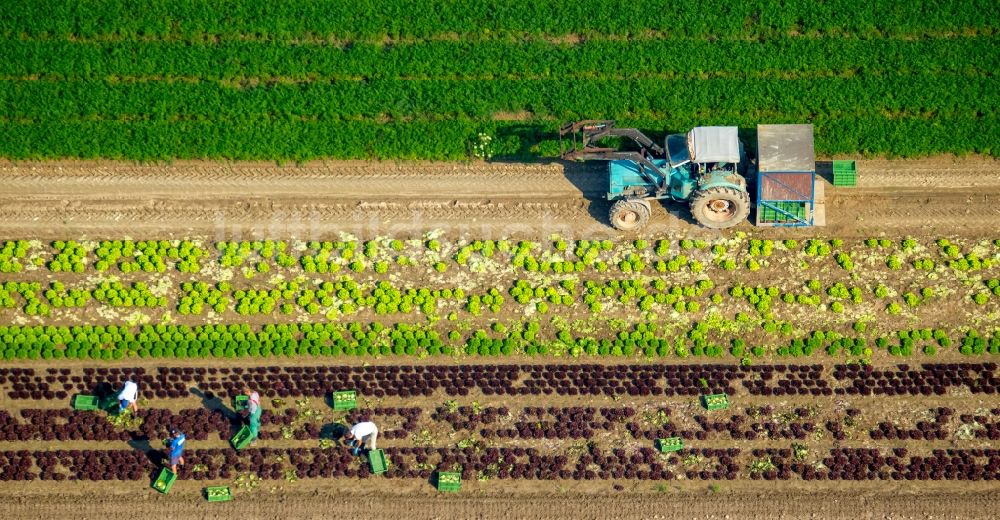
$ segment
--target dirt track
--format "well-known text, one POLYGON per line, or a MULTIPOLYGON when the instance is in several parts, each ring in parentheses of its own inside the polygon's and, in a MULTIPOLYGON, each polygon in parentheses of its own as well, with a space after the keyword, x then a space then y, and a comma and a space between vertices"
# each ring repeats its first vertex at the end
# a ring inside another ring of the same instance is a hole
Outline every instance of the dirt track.
MULTIPOLYGON (((49 238, 85 235, 92 238, 148 235, 225 238, 270 236, 314 238, 342 231, 364 235, 421 233, 433 228, 485 238, 507 235, 561 233, 568 236, 609 236, 616 233, 606 225, 606 178, 602 164, 491 164, 319 162, 298 166, 249 163, 221 164, 194 162, 149 166, 115 163, 62 162, 48 163, 0 164, 0 234, 49 238)), ((880 231, 964 234, 991 232, 1000 212, 1000 161, 987 158, 939 158, 916 161, 860 160, 858 188, 826 188, 828 232, 843 235, 868 234, 880 231)), ((682 204, 671 204, 655 211, 647 233, 696 232, 682 204)))
POLYGON ((273 496, 262 492, 250 498, 223 504, 209 504, 191 494, 165 497, 143 493, 120 496, 47 495, 43 501, 35 497, 0 497, 0 509, 8 519, 62 519, 72 509, 72 519, 159 518, 244 518, 249 519, 368 518, 455 519, 487 518, 583 520, 592 519, 741 519, 745 518, 838 519, 995 518, 994 513, 1000 501, 989 493, 966 494, 841 492, 804 495, 788 492, 779 494, 763 493, 719 493, 670 491, 659 495, 614 494, 596 497, 570 494, 508 497, 381 496, 317 493, 298 495, 286 491, 273 496))

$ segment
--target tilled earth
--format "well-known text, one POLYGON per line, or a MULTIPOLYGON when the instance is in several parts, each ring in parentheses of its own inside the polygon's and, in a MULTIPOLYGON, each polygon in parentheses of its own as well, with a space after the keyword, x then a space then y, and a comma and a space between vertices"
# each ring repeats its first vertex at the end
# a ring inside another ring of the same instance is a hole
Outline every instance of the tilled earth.
MULTIPOLYGON (((435 228, 483 239, 519 235, 539 236, 557 232, 570 237, 600 238, 616 234, 607 224, 607 167, 599 163, 576 164, 552 163, 410 163, 314 162, 298 165, 187 162, 165 165, 134 165, 121 162, 0 163, 0 232, 7 235, 46 238, 81 236, 92 238, 151 235, 178 238, 206 237, 223 238, 315 238, 345 231, 366 235, 422 233, 435 228)), ((880 232, 978 234, 994 230, 1000 215, 1000 160, 973 157, 914 160, 859 160, 857 188, 825 187, 828 233, 843 236, 863 235, 880 232)), ((669 203, 655 211, 646 233, 654 236, 698 231, 683 204, 669 203)), ((820 163, 820 176, 828 177, 829 163, 820 163)))
POLYGON ((697 520, 755 518, 778 519, 918 519, 941 518, 994 519, 998 500, 989 491, 944 493, 930 490, 880 492, 858 486, 832 491, 805 493, 798 491, 735 491, 710 495, 704 490, 675 490, 659 495, 621 493, 601 495, 579 493, 457 496, 395 495, 357 488, 347 491, 333 487, 308 493, 283 491, 226 503, 208 504, 192 492, 166 497, 143 493, 120 493, 108 484, 81 487, 82 494, 37 494, 30 492, 17 497, 0 496, 0 508, 7 518, 42 519, 129 519, 140 518, 199 519, 236 518, 257 519, 402 518, 423 519, 492 518, 560 520, 623 519, 682 519, 697 520))

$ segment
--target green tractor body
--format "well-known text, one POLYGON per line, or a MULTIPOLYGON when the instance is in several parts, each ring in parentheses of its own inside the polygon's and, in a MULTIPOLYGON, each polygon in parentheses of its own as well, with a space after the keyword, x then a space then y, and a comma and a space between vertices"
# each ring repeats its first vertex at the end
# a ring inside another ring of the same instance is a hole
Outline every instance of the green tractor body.
POLYGON ((573 150, 561 154, 568 159, 595 159, 608 160, 609 189, 606 197, 613 202, 609 217, 612 227, 623 230, 634 230, 643 226, 650 216, 649 201, 659 199, 688 202, 693 216, 702 226, 715 229, 729 228, 747 219, 751 204, 746 178, 752 174, 753 164, 748 160, 743 143, 739 140, 736 127, 698 127, 685 134, 668 135, 662 148, 637 130, 615 128, 613 121, 586 121, 562 127, 561 135, 583 131, 583 149, 577 149, 575 138, 573 150), (629 152, 597 147, 591 144, 610 136, 629 137, 643 146, 639 152, 629 152))

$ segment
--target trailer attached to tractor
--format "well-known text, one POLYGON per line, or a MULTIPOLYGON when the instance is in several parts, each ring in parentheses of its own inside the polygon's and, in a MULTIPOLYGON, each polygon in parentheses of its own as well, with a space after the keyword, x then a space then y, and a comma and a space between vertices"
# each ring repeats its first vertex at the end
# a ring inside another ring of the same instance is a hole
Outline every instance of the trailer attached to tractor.
MULTIPOLYGON (((641 229, 649 219, 651 212, 650 201, 660 199, 688 202, 692 216, 700 225, 714 229, 730 228, 747 219, 752 207, 748 179, 757 179, 758 161, 749 157, 735 127, 697 127, 684 134, 668 134, 662 147, 636 128, 615 128, 615 122, 608 120, 588 120, 564 125, 560 130, 561 157, 568 160, 609 160, 609 187, 607 198, 613 202, 609 214, 611 226, 626 231, 641 229), (637 152, 599 146, 601 140, 612 137, 628 138, 640 146, 637 152), (562 138, 571 137, 571 147, 564 149, 562 138)), ((760 164, 775 164, 779 169, 790 164, 799 171, 771 171, 767 180, 770 194, 781 192, 780 204, 765 204, 771 222, 762 222, 760 212, 757 219, 760 225, 811 225, 815 166, 811 125, 760 125, 758 129, 761 154, 760 164), (792 187, 775 176, 783 173, 802 173, 808 176, 807 184, 798 178, 792 187)), ((758 212, 763 203, 758 192, 758 212)))

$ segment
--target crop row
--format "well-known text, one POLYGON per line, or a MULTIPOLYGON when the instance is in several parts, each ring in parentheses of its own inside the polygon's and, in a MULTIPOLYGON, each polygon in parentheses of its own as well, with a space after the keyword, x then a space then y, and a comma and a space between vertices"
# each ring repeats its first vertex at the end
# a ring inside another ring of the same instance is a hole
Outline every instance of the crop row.
POLYGON ((224 268, 243 267, 245 276, 298 266, 304 273, 333 273, 349 270, 355 272, 374 271, 378 274, 423 264, 441 273, 457 264, 474 272, 509 266, 528 272, 567 274, 613 269, 630 274, 650 270, 661 274, 683 272, 697 274, 714 264, 728 272, 742 265, 753 272, 767 266, 769 257, 795 256, 804 271, 812 264, 830 259, 849 272, 859 262, 896 271, 906 268, 933 272, 941 265, 956 271, 988 269, 996 265, 1000 240, 963 243, 942 238, 932 246, 907 237, 898 243, 887 239, 868 239, 863 242, 819 239, 793 240, 747 239, 744 233, 732 239, 700 240, 636 240, 632 242, 556 239, 549 243, 526 240, 483 240, 450 242, 433 239, 391 239, 320 241, 234 241, 214 243, 217 252, 212 252, 198 241, 162 240, 54 241, 49 245, 21 240, 0 242, 0 273, 18 273, 46 267, 51 273, 86 273, 90 268, 99 272, 164 273, 170 268, 183 273, 199 273, 204 267, 216 264, 224 268))
MULTIPOLYGON (((731 118, 734 126, 753 127, 752 119, 766 113, 769 119, 817 118, 813 123, 820 127, 816 140, 817 152, 826 153, 829 147, 824 118, 874 118, 886 112, 911 117, 933 112, 940 116, 966 117, 969 122, 996 115, 993 100, 1000 98, 1000 89, 992 78, 940 73, 926 76, 893 72, 877 76, 835 77, 776 80, 772 77, 739 79, 711 78, 695 81, 683 79, 638 78, 627 81, 599 78, 583 80, 569 78, 469 80, 457 79, 381 79, 290 84, 278 83, 264 87, 236 88, 211 82, 76 80, 0 81, 0 104, 7 107, 7 120, 30 120, 54 122, 144 120, 150 122, 179 120, 195 122, 328 122, 359 118, 404 117, 489 119, 496 113, 529 111, 536 117, 579 119, 598 114, 605 118, 666 119, 650 129, 659 133, 664 128, 685 130, 674 123, 712 112, 716 118, 731 118), (745 113, 748 106, 755 107, 751 114, 745 113)), ((861 136, 875 129, 859 127, 848 135, 861 136)))
MULTIPOLYGON (((207 310, 219 315, 234 311, 241 315, 305 313, 330 317, 370 310, 380 315, 420 312, 431 317, 445 312, 457 318, 457 311, 462 310, 479 317, 485 310, 495 313, 518 304, 521 312, 529 310, 545 315, 551 309, 572 307, 582 302, 593 313, 599 313, 613 304, 643 311, 672 309, 678 313, 697 313, 705 306, 744 301, 766 318, 770 310, 794 305, 826 309, 839 314, 844 313, 848 305, 861 305, 868 297, 888 301, 886 312, 898 315, 903 308, 900 301, 912 309, 953 293, 931 286, 905 292, 881 283, 868 287, 837 282, 825 288, 810 281, 803 288, 782 290, 777 287, 735 285, 727 290, 711 291, 715 284, 704 278, 691 285, 670 285, 659 279, 644 283, 635 279, 613 279, 600 283, 588 280, 580 288, 572 278, 557 285, 533 284, 525 280, 516 280, 508 287, 491 287, 481 292, 456 288, 399 287, 387 281, 361 285, 348 276, 342 276, 336 281, 280 282, 270 289, 236 289, 228 282, 218 282, 213 286, 203 281, 182 283, 176 289, 159 284, 155 289, 143 281, 124 285, 118 281, 103 281, 94 289, 51 281, 47 288, 36 282, 0 282, 0 309, 19 309, 29 316, 49 316, 53 310, 86 307, 91 301, 113 308, 175 308, 181 315, 203 315, 207 310)), ((993 278, 971 286, 975 289, 961 299, 983 306, 1000 294, 1000 280, 993 278)))
MULTIPOLYGON (((844 419, 839 417, 821 417, 810 408, 798 408, 786 414, 776 414, 772 407, 747 407, 743 413, 727 417, 695 416, 693 426, 689 428, 671 420, 671 409, 663 406, 638 414, 633 407, 529 407, 509 409, 505 407, 460 406, 451 401, 435 410, 427 421, 419 407, 356 409, 345 416, 343 420, 350 424, 366 420, 377 420, 381 426, 380 439, 411 439, 419 436, 418 431, 445 431, 448 435, 502 442, 506 439, 591 439, 598 434, 609 434, 649 441, 676 436, 686 440, 805 440, 827 435, 837 440, 845 440, 844 419)), ((0 441, 66 441, 71 440, 106 441, 166 438, 169 428, 180 428, 191 440, 229 440, 241 424, 238 415, 219 409, 187 409, 175 412, 163 409, 144 408, 125 423, 117 424, 97 413, 66 410, 21 409, 25 423, 0 410, 0 441)), ((886 419, 868 429, 867 434, 872 440, 1000 439, 1000 409, 956 416, 951 408, 930 409, 932 420, 917 420, 912 428, 886 419)), ((260 440, 303 440, 328 438, 333 430, 320 411, 304 408, 310 405, 300 400, 296 408, 266 409, 262 414, 260 440)), ((849 408, 847 423, 857 426, 859 410, 849 408)))
MULTIPOLYGON (((831 448, 823 461, 823 469, 796 460, 790 449, 760 449, 752 451, 757 458, 744 464, 737 462, 741 449, 685 449, 667 457, 647 447, 630 452, 620 448, 605 451, 593 445, 584 454, 574 457, 541 454, 534 448, 384 448, 392 467, 383 475, 387 478, 430 478, 435 471, 461 470, 464 480, 516 479, 543 480, 569 479, 578 480, 610 479, 671 480, 683 477, 690 480, 733 480, 741 477, 757 480, 790 480, 793 475, 804 480, 1000 480, 1000 454, 995 450, 936 449, 930 456, 900 456, 906 449, 831 448)), ((253 473, 265 480, 338 477, 371 478, 366 460, 342 451, 319 448, 249 448, 238 453, 216 449, 190 449, 185 452, 186 464, 179 469, 179 478, 199 480, 231 479, 245 473, 253 473)), ((145 480, 160 462, 160 453, 122 450, 66 450, 36 451, 0 451, 0 481, 57 480, 145 480)))
POLYGON ((980 131, 997 123, 994 39, 997 24, 979 14, 992 8, 983 0, 946 8, 938 2, 910 2, 903 9, 884 0, 860 8, 844 0, 818 5, 802 0, 738 7, 690 2, 666 10, 648 0, 606 14, 551 1, 526 5, 500 0, 468 7, 460 2, 427 0, 423 8, 397 2, 350 10, 297 2, 272 8, 236 1, 210 6, 165 0, 138 9, 111 0, 82 10, 58 5, 0 12, 0 31, 8 37, 0 50, 9 65, 0 66, 0 105, 6 108, 0 131, 20 138, 0 143, 0 155, 11 158, 96 157, 127 159, 212 158, 268 159, 353 158, 448 159, 555 156, 554 119, 613 118, 653 133, 721 123, 750 128, 761 122, 812 122, 816 128, 816 150, 822 154, 862 153, 919 156, 940 153, 996 153, 995 135, 980 131), (486 149, 472 152, 480 134, 494 138, 486 149))
MULTIPOLYGON (((100 413, 64 410, 21 409, 20 414, 28 423, 22 423, 0 409, 0 440, 7 441, 53 440, 122 441, 141 439, 166 439, 171 428, 181 429, 190 440, 230 439, 243 423, 239 415, 219 409, 186 409, 175 412, 164 409, 144 408, 135 414, 131 414, 119 423, 115 423, 116 417, 109 418, 100 413)), ((285 409, 283 413, 266 409, 261 414, 261 439, 320 439, 322 427, 313 411, 306 417, 302 416, 303 407, 285 409)), ((420 408, 377 408, 364 411, 367 415, 376 414, 382 427, 379 433, 380 439, 406 438, 414 429, 414 422, 420 415, 420 408), (401 416, 397 429, 388 424, 397 415, 401 416)))
POLYGON ((512 324, 513 330, 496 321, 490 332, 482 329, 470 332, 455 328, 443 335, 438 330, 399 323, 388 329, 379 322, 335 324, 269 324, 255 330, 245 325, 165 326, 106 326, 40 327, 0 326, 0 356, 7 360, 26 359, 219 358, 289 356, 346 356, 370 357, 392 356, 482 356, 539 355, 572 356, 657 357, 722 356, 733 355, 745 365, 769 354, 797 357, 823 352, 838 359, 859 359, 868 364, 876 348, 895 356, 910 356, 919 351, 930 356, 953 348, 964 355, 1000 354, 1000 328, 984 335, 970 328, 955 343, 944 329, 899 330, 891 336, 878 336, 872 343, 864 336, 848 337, 833 331, 816 331, 804 337, 795 337, 792 328, 769 321, 761 323, 761 329, 770 336, 779 332, 788 339, 768 338, 766 344, 751 344, 735 330, 711 329, 705 322, 695 323, 691 330, 677 332, 659 331, 655 324, 637 324, 599 340, 590 334, 577 335, 563 328, 549 336, 536 321, 512 324))
POLYGON ((657 0, 636 0, 612 9, 596 10, 581 4, 569 4, 555 0, 541 0, 528 3, 505 0, 491 0, 471 3, 453 0, 384 1, 355 5, 347 9, 337 0, 309 1, 301 0, 262 4, 246 0, 230 0, 210 3, 163 0, 144 2, 141 6, 117 0, 89 1, 85 10, 75 3, 48 0, 34 3, 35 9, 27 10, 9 6, 0 11, 0 32, 6 37, 94 37, 194 39, 208 35, 232 38, 249 35, 264 39, 290 39, 313 35, 341 39, 425 38, 454 33, 469 38, 522 36, 527 34, 638 35, 654 32, 677 38, 719 35, 733 38, 783 36, 789 33, 846 32, 868 35, 877 32, 894 35, 919 34, 930 31, 955 32, 972 29, 995 30, 997 21, 986 14, 994 12, 995 4, 987 0, 971 0, 955 4, 925 0, 900 3, 889 0, 877 0, 860 4, 846 0, 833 0, 824 2, 768 0, 736 5, 724 0, 674 2, 668 10, 657 0))
POLYGON ((533 154, 552 155, 556 146, 551 122, 538 120, 517 123, 492 121, 493 114, 529 112, 535 116, 561 119, 614 118, 658 134, 664 129, 683 130, 697 125, 724 124, 752 128, 764 118, 771 122, 810 120, 817 127, 816 150, 826 154, 854 152, 889 153, 906 156, 948 152, 992 153, 996 143, 991 133, 978 131, 997 118, 992 101, 1000 96, 991 78, 951 75, 917 76, 895 73, 883 76, 783 80, 715 78, 697 81, 641 78, 624 82, 612 79, 438 80, 401 80, 343 81, 244 88, 201 82, 28 81, 0 83, 0 103, 11 108, 2 125, 22 138, 5 144, 0 153, 15 158, 55 155, 121 157, 182 157, 305 158, 321 156, 350 157, 467 158, 469 141, 481 132, 495 136, 489 155, 518 155, 538 145, 533 154), (391 125, 377 120, 387 116, 395 120, 391 125))
POLYGON ((0 54, 9 57, 0 67, 0 74, 9 78, 43 75, 47 78, 198 78, 202 80, 257 78, 305 79, 410 78, 497 78, 570 77, 603 78, 658 76, 678 76, 698 79, 712 73, 728 76, 772 76, 781 71, 835 75, 860 69, 866 74, 889 70, 934 75, 948 71, 974 75, 1000 67, 993 36, 915 40, 867 40, 848 38, 787 38, 746 41, 658 40, 646 41, 586 41, 571 45, 534 41, 521 42, 503 41, 434 41, 388 46, 366 42, 342 47, 323 44, 288 45, 274 42, 238 41, 219 43, 108 41, 91 42, 12 40, 0 42, 0 54))
MULTIPOLYGON (((8 158, 37 160, 56 157, 101 158, 125 160, 212 159, 267 160, 305 160, 334 157, 342 159, 468 160, 471 143, 481 133, 494 136, 490 154, 496 158, 526 159, 559 154, 553 123, 533 121, 513 122, 468 119, 408 118, 387 122, 376 120, 317 120, 293 118, 270 118, 259 112, 253 120, 189 120, 182 118, 146 120, 145 116, 128 115, 120 118, 54 120, 42 117, 36 120, 0 120, 0 132, 20 138, 0 142, 0 155, 8 158)), ((888 154, 913 157, 945 153, 995 153, 997 139, 983 128, 1000 128, 1000 117, 968 108, 966 113, 945 113, 930 119, 923 114, 873 115, 821 112, 811 116, 804 112, 766 117, 768 123, 799 123, 806 118, 818 128, 816 150, 823 154, 888 154)), ((735 125, 750 129, 762 121, 761 117, 747 115, 745 111, 727 113, 710 111, 703 114, 681 112, 667 117, 619 119, 621 126, 642 128, 654 134, 665 127, 682 131, 698 126, 735 125)), ((386 108, 405 107, 411 102, 403 100, 386 108)), ((601 112, 588 110, 588 117, 605 117, 601 112)), ((281 112, 281 107, 267 107, 267 111, 281 112)), ((871 100, 863 100, 859 106, 868 107, 871 100)))
MULTIPOLYGON (((934 304, 949 304, 969 314, 980 314, 1000 293, 1000 278, 995 277, 998 256, 995 242, 955 243, 943 238, 930 248, 908 238, 898 245, 888 240, 869 239, 862 243, 820 239, 775 241, 737 238, 730 240, 635 241, 631 243, 554 240, 549 247, 528 241, 481 241, 443 244, 436 239, 303 242, 221 242, 215 255, 194 242, 160 241, 54 242, 51 249, 24 241, 7 241, 0 250, 0 270, 34 280, 45 267, 60 278, 49 282, 0 280, 0 309, 17 309, 30 316, 57 318, 66 311, 93 306, 122 309, 176 310, 183 315, 314 315, 331 319, 368 311, 380 315, 424 314, 431 319, 447 316, 449 321, 507 311, 526 315, 634 317, 635 308, 646 313, 645 322, 654 322, 656 313, 712 317, 713 313, 735 314, 737 325, 752 322, 745 309, 763 317, 765 332, 790 334, 795 326, 815 325, 796 316, 789 322, 782 321, 804 309, 826 311, 837 320, 870 321, 876 312, 917 318, 934 304), (441 274, 453 269, 472 276, 457 285, 444 284, 441 274), (766 274, 773 284, 752 286, 744 283, 744 272, 766 274), (78 280, 94 269, 105 277, 78 280), (241 269, 244 280, 230 278, 241 269), (270 282, 254 281, 269 275, 270 282)), ((823 313, 814 313, 811 318, 822 321, 823 313)))
POLYGON ((122 384, 129 373, 143 386, 146 395, 163 399, 189 396, 191 386, 223 396, 239 394, 247 382, 259 387, 263 395, 275 397, 323 397, 336 390, 352 389, 371 398, 432 396, 439 392, 451 396, 464 396, 473 391, 486 395, 641 396, 695 396, 707 393, 737 394, 737 385, 751 395, 777 396, 786 395, 945 395, 949 388, 963 388, 974 394, 996 394, 1000 387, 996 362, 949 364, 924 364, 918 369, 904 364, 882 370, 856 365, 836 365, 829 378, 821 365, 767 365, 751 366, 721 365, 529 365, 385 366, 363 367, 332 366, 233 368, 158 368, 149 372, 141 368, 85 369, 84 375, 73 375, 69 369, 48 369, 44 375, 31 369, 0 369, 0 385, 11 399, 66 399, 76 391, 89 392, 122 384))

